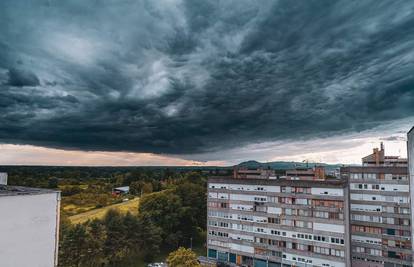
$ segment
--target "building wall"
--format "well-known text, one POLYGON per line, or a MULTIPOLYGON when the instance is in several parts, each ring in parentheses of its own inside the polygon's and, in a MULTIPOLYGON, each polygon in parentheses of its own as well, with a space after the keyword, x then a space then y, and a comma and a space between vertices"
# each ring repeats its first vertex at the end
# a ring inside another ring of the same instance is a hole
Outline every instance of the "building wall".
POLYGON ((28 195, 6 196, 0 196, 0 266, 5 267, 29 266, 34 267, 52 267, 57 265, 57 258, 59 218, 59 205, 60 193, 46 193, 48 194, 28 195))
POLYGON ((338 181, 333 185, 323 181, 318 182, 310 181, 290 181, 276 180, 219 178, 221 179, 209 179, 208 190, 208 253, 212 258, 216 258, 247 266, 278 266, 282 263, 286 266, 322 266, 341 267, 350 266, 349 237, 347 222, 348 190, 345 183, 338 181), (337 218, 330 217, 342 216, 337 218))
MULTIPOLYGON (((410 178, 409 181, 410 185, 411 205, 411 210, 413 210, 414 194, 414 126, 408 134, 408 143, 407 141, 408 147, 407 146, 408 156, 408 170, 410 178)), ((414 218, 414 212, 411 212, 411 217, 412 227, 411 232, 412 230, 412 240, 414 240, 414 224, 413 226, 414 218)), ((413 248, 413 256, 414 254, 414 246, 413 248)), ((413 260, 413 266, 414 264, 414 258, 413 260)))
POLYGON ((7 173, 1 173, 0 171, 0 185, 7 185, 8 175, 7 173))
POLYGON ((363 167, 350 167, 342 168, 341 172, 344 179, 349 179, 350 199, 350 211, 352 255, 352 266, 365 267, 374 267, 411 266, 411 252, 410 215, 411 211, 410 206, 409 182, 407 172, 407 167, 383 166, 365 166, 363 167))

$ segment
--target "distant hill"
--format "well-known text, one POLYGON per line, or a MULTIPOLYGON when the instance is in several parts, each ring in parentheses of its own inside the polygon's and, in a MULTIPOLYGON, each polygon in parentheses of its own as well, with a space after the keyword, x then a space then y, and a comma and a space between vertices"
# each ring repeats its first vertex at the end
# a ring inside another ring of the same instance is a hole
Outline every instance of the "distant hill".
POLYGON ((251 168, 268 168, 276 170, 280 170, 293 169, 298 167, 300 168, 313 167, 316 165, 320 166, 324 166, 328 170, 333 170, 345 165, 341 164, 335 164, 317 163, 313 163, 293 162, 289 162, 279 161, 262 163, 257 161, 251 160, 250 161, 246 161, 241 163, 235 166, 237 166, 251 168))

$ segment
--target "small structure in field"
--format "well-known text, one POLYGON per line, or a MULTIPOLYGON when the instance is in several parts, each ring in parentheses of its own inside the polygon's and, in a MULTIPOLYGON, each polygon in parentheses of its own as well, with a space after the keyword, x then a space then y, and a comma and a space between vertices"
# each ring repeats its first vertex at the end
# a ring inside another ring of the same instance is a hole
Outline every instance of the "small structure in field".
POLYGON ((113 195, 121 195, 128 194, 130 189, 130 187, 128 186, 124 186, 122 187, 118 187, 113 189, 112 192, 113 195))

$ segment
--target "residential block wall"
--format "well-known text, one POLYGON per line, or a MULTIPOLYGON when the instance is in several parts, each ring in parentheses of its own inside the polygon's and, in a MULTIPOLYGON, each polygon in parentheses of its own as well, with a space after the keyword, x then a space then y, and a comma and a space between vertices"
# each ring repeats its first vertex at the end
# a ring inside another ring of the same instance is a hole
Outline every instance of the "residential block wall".
POLYGON ((240 266, 310 266, 341 267, 350 266, 350 238, 347 230, 348 212, 348 188, 345 181, 338 180, 310 181, 275 179, 238 179, 230 178, 210 178, 208 182, 208 234, 207 238, 208 256, 217 260, 240 266))
POLYGON ((345 167, 340 170, 343 179, 349 180, 351 224, 352 266, 361 267, 401 267, 412 266, 411 219, 410 194, 410 184, 407 165, 407 159, 391 156, 385 156, 384 148, 382 144, 380 149, 374 149, 373 153, 363 158, 361 166, 345 167))

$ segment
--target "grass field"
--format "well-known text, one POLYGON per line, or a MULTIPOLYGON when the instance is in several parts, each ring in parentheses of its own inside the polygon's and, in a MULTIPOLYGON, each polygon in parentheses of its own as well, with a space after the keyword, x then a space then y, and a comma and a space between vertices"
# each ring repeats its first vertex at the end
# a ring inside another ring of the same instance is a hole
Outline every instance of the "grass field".
POLYGON ((107 206, 102 208, 92 210, 75 215, 68 217, 71 222, 71 223, 76 224, 83 223, 89 220, 95 219, 95 218, 99 219, 104 217, 108 210, 113 209, 120 211, 122 213, 127 213, 128 211, 133 214, 137 214, 138 212, 139 198, 135 198, 126 202, 124 202, 107 206))

